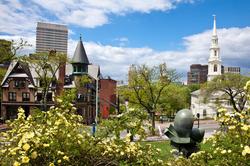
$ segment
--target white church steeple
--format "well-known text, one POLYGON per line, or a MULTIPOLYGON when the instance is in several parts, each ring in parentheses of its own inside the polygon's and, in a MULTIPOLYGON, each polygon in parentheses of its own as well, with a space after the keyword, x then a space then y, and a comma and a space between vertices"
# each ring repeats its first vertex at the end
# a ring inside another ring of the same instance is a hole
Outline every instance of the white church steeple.
POLYGON ((208 81, 210 81, 215 77, 219 75, 221 75, 221 62, 220 53, 220 49, 218 45, 218 38, 216 28, 216 17, 217 16, 213 15, 214 16, 214 20, 213 31, 211 43, 210 50, 210 55, 208 61, 208 81))

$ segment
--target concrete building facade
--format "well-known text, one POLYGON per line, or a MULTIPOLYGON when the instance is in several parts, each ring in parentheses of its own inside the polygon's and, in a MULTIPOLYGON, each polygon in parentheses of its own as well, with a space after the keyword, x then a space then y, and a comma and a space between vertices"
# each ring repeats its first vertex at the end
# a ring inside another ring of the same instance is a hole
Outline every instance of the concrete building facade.
POLYGON ((68 36, 68 30, 67 26, 63 25, 47 23, 38 22, 37 24, 36 33, 36 51, 37 53, 42 52, 47 52, 51 50, 56 50, 57 52, 61 52, 67 54, 68 36))

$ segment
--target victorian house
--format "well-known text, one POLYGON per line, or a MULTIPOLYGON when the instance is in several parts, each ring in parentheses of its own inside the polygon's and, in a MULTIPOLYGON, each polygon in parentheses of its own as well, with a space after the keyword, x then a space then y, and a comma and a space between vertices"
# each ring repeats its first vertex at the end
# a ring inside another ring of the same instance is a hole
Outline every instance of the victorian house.
MULTIPOLYGON (((56 85, 51 85, 47 98, 48 106, 54 105, 54 97, 60 94, 62 90, 66 90, 76 88, 77 94, 77 99, 73 102, 77 108, 77 112, 84 117, 85 123, 90 124, 95 121, 96 112, 96 107, 99 103, 96 102, 96 89, 98 89, 96 84, 98 79, 100 75, 100 71, 99 66, 90 64, 81 39, 80 39, 78 43, 71 63, 61 65, 56 75, 58 82, 56 85), (89 81, 83 84, 81 83, 82 77, 86 77, 89 81)), ((25 111, 25 115, 29 115, 31 110, 34 108, 42 108, 41 100, 40 81, 33 69, 29 68, 29 65, 23 62, 19 61, 12 61, 8 68, 4 78, 1 84, 2 92, 1 114, 1 118, 6 119, 13 119, 17 117, 17 113, 18 107, 22 107, 25 111)))

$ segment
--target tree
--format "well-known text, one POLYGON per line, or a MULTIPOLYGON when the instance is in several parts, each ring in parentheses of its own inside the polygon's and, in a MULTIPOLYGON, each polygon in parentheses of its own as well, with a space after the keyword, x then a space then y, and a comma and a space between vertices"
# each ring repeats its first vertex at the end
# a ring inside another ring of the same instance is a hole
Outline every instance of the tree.
POLYGON ((18 52, 19 51, 23 49, 24 47, 31 46, 26 40, 25 42, 22 38, 18 41, 11 40, 11 41, 0 39, 0 64, 7 62, 9 62, 13 60, 16 56, 18 52))
POLYGON ((58 53, 54 51, 49 52, 51 53, 39 53, 28 56, 25 56, 20 59, 25 62, 26 62, 30 69, 35 71, 36 74, 40 82, 40 86, 42 93, 42 98, 41 102, 43 106, 43 110, 47 111, 47 97, 48 93, 51 88, 52 85, 58 83, 58 81, 56 77, 56 74, 61 66, 65 64, 67 60, 67 56, 66 55, 62 53, 58 53))
POLYGON ((152 68, 147 66, 148 65, 140 65, 136 66, 134 65, 130 68, 129 75, 129 79, 128 90, 121 93, 127 97, 125 98, 129 99, 129 103, 135 106, 145 110, 151 116, 152 120, 152 133, 154 136, 155 122, 155 115, 156 111, 158 108, 160 103, 159 102, 161 98, 165 88, 172 82, 177 80, 178 79, 178 75, 177 75, 175 70, 172 70, 168 69, 165 63, 153 67, 152 68))
POLYGON ((229 101, 232 105, 235 111, 240 112, 243 110, 244 110, 246 104, 247 98, 247 94, 245 89, 244 88, 244 87, 246 83, 250 78, 239 74, 226 73, 213 79, 212 81, 208 82, 206 86, 205 85, 206 98, 208 98, 213 94, 217 92, 222 92, 225 94, 221 95, 220 99, 225 99, 229 101))
POLYGON ((165 88, 159 102, 160 104, 159 109, 160 107, 160 112, 163 113, 170 115, 171 115, 179 110, 184 108, 188 108, 189 104, 189 88, 185 86, 172 83, 170 85, 165 88))

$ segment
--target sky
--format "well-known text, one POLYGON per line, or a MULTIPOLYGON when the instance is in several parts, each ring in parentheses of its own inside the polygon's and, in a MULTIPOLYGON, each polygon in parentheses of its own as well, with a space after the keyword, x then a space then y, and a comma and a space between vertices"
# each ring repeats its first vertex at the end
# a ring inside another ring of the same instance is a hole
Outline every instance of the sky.
POLYGON ((240 66, 244 75, 250 72, 250 0, 0 0, 0 38, 18 40, 22 38, 32 44, 32 47, 26 48, 19 54, 25 54, 35 52, 35 36, 37 23, 38 21, 62 24, 66 24, 69 30, 68 49, 68 57, 72 57, 81 33, 88 58, 91 63, 100 65, 103 76, 111 76, 113 79, 126 81, 129 65, 134 64, 146 64, 152 66, 165 62, 169 68, 177 70, 182 76, 181 80, 186 82, 187 73, 191 64, 207 64, 212 33, 213 21, 212 15, 215 14, 217 22, 217 31, 219 39, 220 53, 222 60, 224 66, 240 66))

